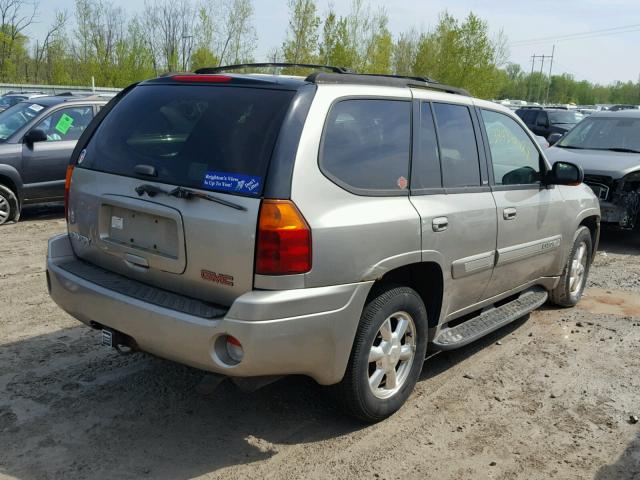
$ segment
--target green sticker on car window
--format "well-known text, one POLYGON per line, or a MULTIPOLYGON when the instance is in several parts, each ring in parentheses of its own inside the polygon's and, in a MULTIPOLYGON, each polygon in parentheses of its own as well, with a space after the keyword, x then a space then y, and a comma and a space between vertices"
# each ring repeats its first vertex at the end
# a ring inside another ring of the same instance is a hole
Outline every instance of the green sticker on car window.
POLYGON ((56 124, 54 128, 59 132, 65 135, 71 127, 74 121, 73 117, 63 113, 60 118, 56 124))

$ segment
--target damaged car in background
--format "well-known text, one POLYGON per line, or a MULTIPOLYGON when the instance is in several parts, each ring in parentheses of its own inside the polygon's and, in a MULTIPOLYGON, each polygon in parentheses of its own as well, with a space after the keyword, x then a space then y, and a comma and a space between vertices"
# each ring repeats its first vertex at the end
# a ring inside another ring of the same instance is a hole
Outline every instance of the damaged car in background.
POLYGON ((548 157, 551 162, 568 161, 582 166, 585 173, 585 183, 590 186, 600 201, 603 222, 624 229, 640 229, 640 110, 623 110, 614 112, 608 111, 594 114, 584 120, 562 138, 551 148, 546 151, 548 157))

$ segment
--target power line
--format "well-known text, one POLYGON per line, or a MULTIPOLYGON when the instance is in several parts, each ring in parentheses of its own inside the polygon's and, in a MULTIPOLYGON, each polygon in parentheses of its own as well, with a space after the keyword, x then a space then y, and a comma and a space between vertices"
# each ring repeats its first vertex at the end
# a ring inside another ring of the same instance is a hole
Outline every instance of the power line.
POLYGON ((592 30, 588 31, 569 34, 535 38, 531 39, 515 41, 508 44, 511 46, 522 46, 526 44, 543 43, 588 38, 593 38, 601 36, 605 36, 640 31, 640 24, 632 24, 634 25, 629 25, 596 30, 592 30))

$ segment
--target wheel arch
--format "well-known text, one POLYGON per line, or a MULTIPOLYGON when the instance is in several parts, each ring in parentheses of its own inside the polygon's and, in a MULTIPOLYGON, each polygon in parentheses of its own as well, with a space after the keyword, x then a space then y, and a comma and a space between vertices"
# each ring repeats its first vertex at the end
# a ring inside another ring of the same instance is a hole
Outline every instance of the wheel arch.
POLYGON ((593 261, 596 252, 598 248, 600 233, 600 215, 588 215, 581 219, 578 228, 584 226, 588 228, 590 232, 591 236, 592 244, 592 251, 591 260, 593 261))
POLYGON ((23 203, 22 202, 22 182, 19 175, 17 170, 7 165, 0 165, 0 184, 1 184, 12 190, 18 200, 19 204, 23 203))
POLYGON ((416 291, 420 296, 424 303, 427 310, 429 329, 438 326, 443 301, 444 283, 444 278, 441 266, 438 262, 432 261, 426 261, 407 264, 390 270, 375 281, 369 293, 369 298, 376 295, 383 287, 389 284, 397 284, 409 287, 416 291))

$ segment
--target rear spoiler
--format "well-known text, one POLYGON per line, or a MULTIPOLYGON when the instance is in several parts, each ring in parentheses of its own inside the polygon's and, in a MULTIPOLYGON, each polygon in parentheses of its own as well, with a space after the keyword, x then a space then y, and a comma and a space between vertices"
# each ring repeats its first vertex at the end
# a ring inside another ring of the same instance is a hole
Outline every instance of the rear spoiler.
POLYGON ((83 151, 97 129, 106 116, 120 100, 134 88, 139 84, 137 83, 133 83, 122 90, 107 103, 89 123, 79 138, 70 158, 69 165, 76 165, 81 152, 83 151))

